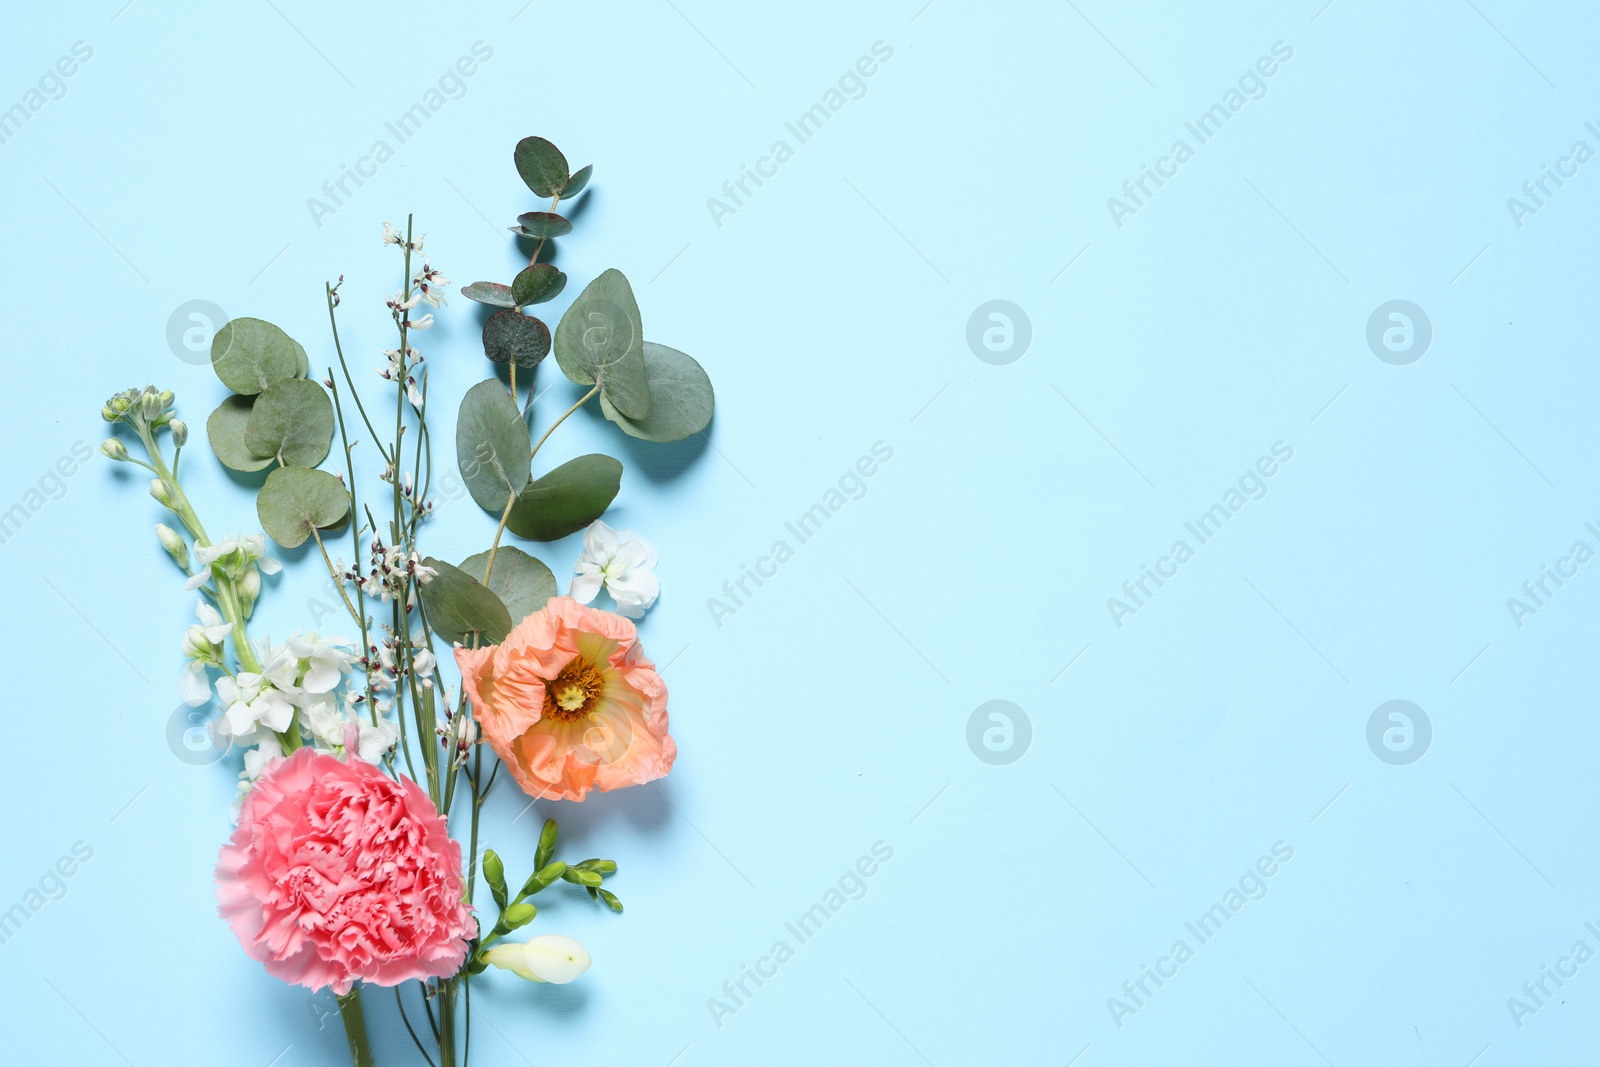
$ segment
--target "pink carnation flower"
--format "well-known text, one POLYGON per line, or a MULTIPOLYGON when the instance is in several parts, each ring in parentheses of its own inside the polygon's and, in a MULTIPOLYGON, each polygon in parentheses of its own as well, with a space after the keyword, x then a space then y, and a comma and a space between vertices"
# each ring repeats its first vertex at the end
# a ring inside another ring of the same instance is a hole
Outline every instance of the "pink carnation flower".
POLYGON ((463 897, 460 850, 426 793, 412 780, 392 780, 371 764, 352 756, 348 762, 304 747, 267 770, 244 799, 236 832, 222 851, 216 870, 220 910, 250 956, 264 963, 269 973, 289 983, 346 994, 357 979, 389 987, 407 980, 448 976, 460 970, 475 925, 463 897))

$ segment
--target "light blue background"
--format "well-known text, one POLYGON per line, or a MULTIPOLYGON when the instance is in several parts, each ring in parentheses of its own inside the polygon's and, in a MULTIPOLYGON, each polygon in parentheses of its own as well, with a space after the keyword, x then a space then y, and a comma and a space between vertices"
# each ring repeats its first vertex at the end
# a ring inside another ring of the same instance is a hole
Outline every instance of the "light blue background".
MULTIPOLYGON (((76 441, 99 442, 98 406, 116 389, 158 382, 197 429, 224 391, 211 373, 168 350, 168 316, 194 298, 277 322, 328 362, 322 281, 345 273, 346 350, 365 368, 390 341, 380 302, 399 282, 378 226, 416 211, 432 260, 457 282, 508 278, 517 261, 502 226, 535 204, 509 166, 512 143, 539 132, 597 172, 556 261, 580 284, 612 265, 635 280, 649 336, 697 355, 718 387, 710 446, 644 447, 583 416, 552 438, 552 460, 603 449, 627 464, 613 524, 638 527, 659 545, 664 595, 642 630, 669 683, 680 761, 666 782, 556 809, 575 852, 616 857, 622 918, 573 895, 545 909, 536 927, 581 938, 596 964, 577 986, 532 988, 498 973, 476 990, 473 1064, 965 1063, 1549 1064, 1593 1056, 1600 963, 1591 962, 1519 1029, 1506 1004, 1581 939, 1597 950, 1595 658, 1600 579, 1591 563, 1518 628, 1505 603, 1600 520, 1594 459, 1594 262, 1600 163, 1590 163, 1519 229, 1505 203, 1599 121, 1592 10, 1494 1, 1177 4, 814 3, 787 8, 690 0, 578 5, 109 1, 10 12, 0 106, 10 106, 78 40, 94 55, 0 150, 11 381, 0 511, 19 501, 76 441), (1135 615, 1115 626, 1105 603, 1280 440, 1294 458, 1135 615), (1147 205, 1116 227, 1105 204, 1280 40, 1294 55, 1147 205), (334 215, 316 226, 306 205, 479 40, 494 57, 334 215), (719 1029, 706 1006, 879 840, 894 858, 719 1029), (894 456, 741 610, 716 624, 706 606, 879 440, 894 456), (968 315, 989 299, 1013 300, 1032 320, 1032 347, 1011 365, 982 363, 966 343, 968 315), (1393 367, 1367 348, 1368 315, 1397 297, 1424 307, 1435 334, 1421 361, 1393 367), (1367 718, 1391 698, 1425 708, 1435 736, 1421 761, 1393 767, 1367 748, 1367 718), (1024 708, 1033 738, 1021 761, 993 767, 967 748, 968 716, 995 698, 1024 708), (1184 930, 1280 840, 1294 856, 1207 946, 1184 930), (894 54, 808 144, 783 130, 879 40, 894 54), (1106 1002, 1183 937, 1197 955, 1119 1028, 1106 1002), (718 227, 705 202, 783 136, 796 155, 718 227)), ((330 1065, 347 1062, 331 999, 280 985, 247 960, 214 912, 211 876, 234 772, 175 760, 164 736, 192 603, 149 532, 159 515, 142 482, 96 457, 0 548, 9 715, 1 909, 81 839, 95 856, 0 952, 11 1062, 330 1065)), ((423 342, 441 412, 483 373, 474 307, 455 297, 423 342)), ((250 494, 198 446, 184 465, 213 530, 255 528, 250 494)), ((298 552, 262 601, 255 630, 280 636, 311 623, 318 567, 298 552)), ((486 841, 525 871, 539 818, 503 787, 487 808, 486 841)), ((427 544, 449 559, 484 548, 494 521, 467 502, 446 504, 427 544)), ((368 996, 383 1063, 417 1062, 385 997, 368 996)), ((541 427, 577 393, 548 366, 539 371, 541 427)), ((578 551, 574 538, 534 549, 563 575, 578 551)))

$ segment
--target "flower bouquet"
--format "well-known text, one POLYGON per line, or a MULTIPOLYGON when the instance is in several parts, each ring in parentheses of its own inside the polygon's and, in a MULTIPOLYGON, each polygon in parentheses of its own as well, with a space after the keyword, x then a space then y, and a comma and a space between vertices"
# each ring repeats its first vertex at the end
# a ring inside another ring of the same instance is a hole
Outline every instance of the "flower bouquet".
POLYGON ((214 743, 242 753, 234 831, 215 866, 219 909, 247 953, 283 981, 336 995, 355 1065, 373 1063, 361 1001, 363 988, 391 988, 407 1031, 428 1063, 450 1067, 465 1060, 472 981, 492 966, 534 982, 570 983, 591 965, 583 945, 558 933, 527 937, 539 894, 568 885, 618 914, 624 905, 606 883, 618 865, 609 859, 558 860, 556 821, 543 824, 532 871, 514 884, 494 850, 480 848, 480 812, 502 769, 532 799, 571 800, 664 777, 675 762, 664 682, 640 646, 634 623, 658 598, 655 551, 646 539, 601 521, 619 488, 622 464, 605 454, 583 455, 536 473, 542 447, 565 420, 591 400, 624 434, 652 442, 676 441, 705 430, 713 413, 713 389, 698 362, 681 352, 644 340, 639 309, 625 276, 610 269, 588 284, 551 329, 524 309, 559 297, 568 278, 541 254, 573 227, 556 209, 585 190, 593 168, 574 171, 552 143, 528 136, 514 148, 516 172, 549 209, 523 212, 514 227, 528 261, 509 283, 473 282, 460 295, 495 309, 481 330, 485 357, 503 368, 460 398, 454 433, 457 468, 469 494, 495 520, 485 550, 453 564, 425 552, 435 475, 428 375, 416 336, 432 327, 450 282, 425 256, 421 237, 384 224, 402 284, 386 304, 397 338, 378 370, 381 392, 359 389, 339 337, 340 281, 325 285, 333 361, 319 381, 306 349, 270 322, 246 317, 226 322, 212 340, 212 369, 230 393, 206 419, 206 439, 218 462, 257 481, 258 533, 214 538, 184 488, 179 465, 190 435, 170 392, 152 387, 115 394, 101 410, 115 432, 101 448, 109 458, 149 469, 151 496, 177 520, 155 526, 160 541, 199 598, 182 644, 181 698, 195 709, 215 701, 214 743), (291 551, 314 541, 305 565, 323 567, 354 632, 347 639, 300 632, 278 642, 248 631, 265 576, 280 572, 266 538, 291 551), (536 370, 552 350, 561 374, 588 390, 535 438, 530 429, 536 370), (585 531, 565 597, 548 565, 507 539, 552 542, 585 531), (493 912, 474 905, 479 871, 493 899, 493 912), (605 589, 616 611, 589 606, 605 589))

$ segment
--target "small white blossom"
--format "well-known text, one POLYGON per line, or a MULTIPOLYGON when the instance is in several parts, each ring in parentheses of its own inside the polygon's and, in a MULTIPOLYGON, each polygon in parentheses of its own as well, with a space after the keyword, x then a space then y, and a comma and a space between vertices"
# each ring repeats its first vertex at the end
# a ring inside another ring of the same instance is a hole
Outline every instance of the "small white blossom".
POLYGON ((217 610, 202 600, 195 607, 199 623, 189 627, 182 642, 183 653, 188 660, 180 679, 179 688, 180 696, 188 706, 200 706, 210 698, 211 688, 206 668, 210 666, 222 666, 224 654, 222 643, 232 631, 232 625, 226 622, 217 610))
POLYGON ((434 317, 431 312, 423 315, 420 319, 414 320, 407 319, 406 324, 407 327, 414 330, 426 330, 431 328, 434 324, 434 317))
POLYGON ((220 722, 225 725, 227 735, 237 743, 253 743, 261 737, 260 728, 274 732, 283 732, 291 724, 295 709, 286 696, 261 675, 253 672, 240 672, 234 678, 224 677, 216 681, 217 694, 225 709, 220 722))
POLYGON ((597 520, 585 530, 583 551, 575 564, 569 595, 579 603, 587 604, 593 601, 603 584, 616 602, 618 614, 631 618, 641 618, 659 596, 660 584, 654 570, 658 559, 654 546, 634 530, 615 531, 602 521, 597 520))
POLYGON ((391 224, 386 221, 383 225, 383 243, 398 245, 404 243, 404 236, 391 224))
POLYGON ((450 284, 451 280, 424 260, 422 268, 415 273, 412 280, 426 302, 432 307, 437 308, 446 303, 443 289, 450 284))
POLYGON ((243 800, 254 786, 255 782, 274 761, 283 755, 281 745, 275 736, 268 734, 262 737, 258 745, 244 752, 244 767, 240 774, 235 797, 232 806, 231 817, 234 824, 238 822, 243 800))

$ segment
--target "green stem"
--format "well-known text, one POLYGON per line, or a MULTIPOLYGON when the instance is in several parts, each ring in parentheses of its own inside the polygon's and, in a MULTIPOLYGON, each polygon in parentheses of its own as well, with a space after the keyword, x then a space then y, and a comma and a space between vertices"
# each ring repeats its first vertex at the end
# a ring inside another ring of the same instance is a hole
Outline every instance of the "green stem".
POLYGON ((439 1067, 457 1067, 455 1026, 456 1014, 456 983, 454 979, 442 980, 437 987, 438 1015, 439 1067))
POLYGON ((353 1067, 374 1067, 374 1060, 370 1050, 360 998, 359 986, 353 986, 350 992, 336 998, 349 1045, 353 1067))

